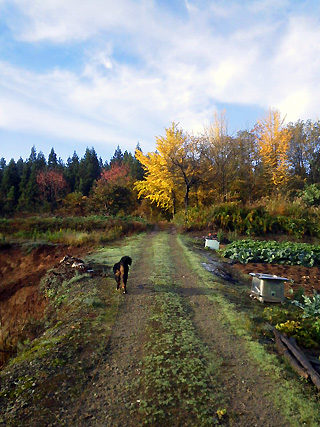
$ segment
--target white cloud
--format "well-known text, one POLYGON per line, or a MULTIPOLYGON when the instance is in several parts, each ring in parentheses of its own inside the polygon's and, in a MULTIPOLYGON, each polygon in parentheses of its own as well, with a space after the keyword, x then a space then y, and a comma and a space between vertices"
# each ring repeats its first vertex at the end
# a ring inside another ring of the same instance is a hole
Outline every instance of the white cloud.
POLYGON ((21 14, 19 21, 11 20, 11 28, 19 39, 30 42, 49 40, 59 43, 68 42, 74 40, 82 41, 89 38, 102 31, 131 31, 135 28, 138 28, 143 21, 148 10, 152 7, 152 3, 143 0, 135 2, 124 0, 89 0, 12 0, 16 7, 21 14))
POLYGON ((319 101, 320 92, 319 87, 320 63, 320 32, 318 24, 313 18, 299 17, 293 17, 289 23, 287 32, 284 36, 278 48, 277 53, 272 62, 273 81, 275 85, 275 89, 271 93, 274 100, 274 105, 287 114, 289 120, 294 121, 299 119, 315 119, 320 106, 319 101))
MULTIPOLYGON (((71 138, 121 146, 127 140, 148 145, 154 143, 154 137, 173 121, 178 121, 185 130, 200 131, 215 110, 215 102, 277 107, 292 120, 311 117, 319 110, 318 78, 320 70, 320 32, 318 22, 312 17, 288 15, 286 25, 282 15, 276 20, 265 20, 258 7, 269 8, 274 15, 276 8, 275 1, 241 3, 234 1, 227 5, 223 2, 217 2, 210 8, 205 7, 209 2, 186 0, 185 6, 190 16, 183 21, 173 14, 165 16, 156 2, 119 0, 115 2, 110 0, 13 0, 21 19, 10 22, 16 38, 28 43, 49 41, 58 45, 81 48, 81 41, 90 39, 90 51, 87 44, 80 51, 83 61, 82 70, 77 72, 57 67, 45 73, 33 72, 0 61, 1 128, 47 133, 62 138, 71 138), (223 32, 213 22, 227 23, 236 18, 223 32), (244 21, 238 18, 244 16, 244 21)), ((280 6, 285 9, 287 1, 282 1, 280 6)))

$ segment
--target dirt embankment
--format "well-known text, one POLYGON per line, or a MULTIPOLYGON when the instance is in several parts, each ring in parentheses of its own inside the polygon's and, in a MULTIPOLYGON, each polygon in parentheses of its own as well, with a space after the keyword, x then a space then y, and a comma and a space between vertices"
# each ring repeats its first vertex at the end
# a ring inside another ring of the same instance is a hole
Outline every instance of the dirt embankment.
POLYGON ((30 245, 22 246, 17 244, 11 245, 7 244, 0 247, 0 369, 15 351, 18 341, 26 339, 34 339, 37 332, 37 321, 43 317, 47 303, 45 297, 40 291, 39 287, 42 276, 60 260, 67 253, 72 255, 75 251, 78 255, 85 249, 72 248, 62 245, 30 245))

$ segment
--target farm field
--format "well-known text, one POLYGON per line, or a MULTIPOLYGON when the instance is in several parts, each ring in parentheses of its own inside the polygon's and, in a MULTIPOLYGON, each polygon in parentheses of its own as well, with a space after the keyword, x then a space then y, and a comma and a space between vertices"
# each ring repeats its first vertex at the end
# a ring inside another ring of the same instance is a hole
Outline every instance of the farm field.
MULTIPOLYGON (((4 367, 1 373, 0 425, 80 425, 132 426, 143 425, 181 425, 284 426, 317 425, 320 417, 317 394, 313 386, 294 374, 277 354, 269 337, 260 340, 252 332, 254 325, 248 312, 263 309, 260 304, 248 298, 248 283, 225 281, 206 271, 201 264, 210 255, 191 239, 172 232, 157 231, 122 239, 86 253, 85 248, 75 248, 70 255, 82 257, 95 273, 79 273, 72 277, 60 261, 70 248, 59 246, 34 248, 23 255, 18 248, 11 248, 11 266, 5 263, 6 257, 2 258, 2 292, 15 294, 32 283, 39 302, 38 335, 35 343, 27 339, 19 347, 17 357, 4 367), (123 255, 129 255, 134 259, 129 275, 127 296, 116 293, 110 267, 123 255), (41 325, 41 312, 46 315, 45 324, 41 325), (46 298, 42 301, 41 294, 46 291, 46 298)), ((275 269, 286 266, 271 266, 281 275, 298 274, 313 276, 316 268, 292 267, 284 273, 275 269)), ((233 264, 232 269, 258 271, 259 263, 252 265, 233 264)))

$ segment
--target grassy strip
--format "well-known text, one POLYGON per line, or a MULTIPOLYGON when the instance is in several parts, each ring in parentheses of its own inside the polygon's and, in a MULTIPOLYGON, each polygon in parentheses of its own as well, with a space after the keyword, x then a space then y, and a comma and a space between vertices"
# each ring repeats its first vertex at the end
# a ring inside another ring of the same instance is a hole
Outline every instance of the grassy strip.
POLYGON ((138 223, 147 225, 146 221, 138 217, 124 216, 123 217, 117 216, 103 216, 92 215, 90 216, 86 216, 76 217, 72 216, 68 217, 54 216, 35 216, 24 218, 18 218, 8 219, 0 218, 0 232, 12 234, 21 231, 21 232, 32 233, 34 232, 45 233, 49 231, 53 232, 66 229, 78 231, 85 231, 89 232, 97 230, 103 231, 116 225, 129 224, 133 224, 138 223))
POLYGON ((109 338, 118 310, 118 305, 121 300, 121 295, 115 291, 115 283, 109 268, 125 253, 133 255, 140 251, 145 237, 141 235, 125 239, 123 245, 104 248, 90 255, 86 260, 91 262, 95 268, 101 267, 105 269, 104 273, 97 275, 79 274, 68 280, 63 274, 48 272, 42 283, 42 289, 48 300, 47 316, 42 325, 43 332, 37 339, 20 343, 18 355, 0 372, 0 425, 12 426, 29 425, 36 421, 38 426, 50 423, 58 423, 64 426, 64 409, 73 405, 84 393, 90 377, 98 364, 109 338))
POLYGON ((205 270, 201 265, 201 257, 188 249, 180 236, 178 240, 185 255, 192 269, 199 277, 206 286, 214 289, 218 292, 207 296, 210 300, 218 304, 221 311, 221 316, 238 336, 242 337, 247 348, 248 352, 248 357, 257 365, 258 369, 265 371, 270 377, 274 379, 274 388, 270 395, 274 402, 281 407, 282 413, 288 420, 289 425, 296 426, 306 425, 313 426, 319 426, 320 412, 317 397, 313 395, 304 387, 304 383, 300 383, 296 378, 288 378, 276 356, 268 353, 262 345, 252 339, 248 331, 248 327, 253 326, 248 316, 243 312, 239 317, 239 310, 237 310, 235 305, 227 301, 219 290, 221 290, 221 284, 214 281, 212 274, 205 270))
POLYGON ((88 216, 90 217, 37 217, 6 219, 0 219, 0 241, 4 241, 12 239, 42 241, 57 243, 64 243, 70 245, 82 245, 90 243, 95 244, 104 244, 125 235, 135 232, 141 232, 146 230, 151 226, 146 221, 129 216, 124 217, 88 216))
POLYGON ((218 387, 214 378, 216 366, 210 358, 207 350, 197 335, 186 306, 182 303, 182 299, 175 291, 175 284, 169 279, 173 274, 173 269, 168 251, 168 237, 167 233, 160 233, 155 240, 152 248, 153 252, 154 272, 152 277, 157 293, 154 311, 149 323, 149 340, 146 346, 146 355, 142 362, 142 374, 140 380, 140 394, 139 411, 145 424, 158 425, 165 422, 170 425, 212 425, 216 423, 224 411, 218 409, 219 396, 217 392, 218 387))

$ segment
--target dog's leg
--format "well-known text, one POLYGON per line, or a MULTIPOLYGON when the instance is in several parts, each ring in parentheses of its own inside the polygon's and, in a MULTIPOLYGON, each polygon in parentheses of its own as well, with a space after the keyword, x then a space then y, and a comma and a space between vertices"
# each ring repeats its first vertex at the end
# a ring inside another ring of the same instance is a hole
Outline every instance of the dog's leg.
POLYGON ((123 293, 125 294, 127 293, 126 288, 126 283, 125 270, 123 265, 121 265, 120 268, 120 281, 121 279, 123 293))
POLYGON ((118 270, 115 274, 115 278, 117 285, 116 289, 119 290, 120 284, 120 271, 118 270))

